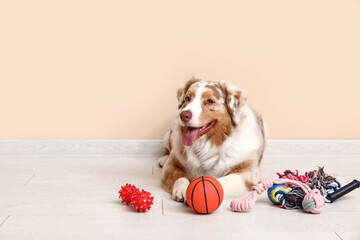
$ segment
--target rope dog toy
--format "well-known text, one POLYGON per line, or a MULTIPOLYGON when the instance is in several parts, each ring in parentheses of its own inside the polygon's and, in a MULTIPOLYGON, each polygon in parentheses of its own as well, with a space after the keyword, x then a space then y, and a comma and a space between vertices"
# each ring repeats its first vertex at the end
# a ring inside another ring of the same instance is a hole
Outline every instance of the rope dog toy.
MULTIPOLYGON (((303 175, 299 175, 298 169, 294 172, 290 170, 286 170, 283 174, 277 173, 280 178, 284 178, 299 181, 308 185, 312 189, 319 189, 324 198, 325 203, 331 202, 330 198, 330 194, 340 189, 341 185, 335 177, 328 174, 324 171, 324 167, 317 167, 319 169, 307 172, 303 175)), ((287 209, 295 209, 302 208, 302 202, 305 196, 305 192, 301 188, 290 184, 286 184, 290 192, 286 193, 283 191, 277 191, 276 186, 275 185, 267 191, 271 191, 271 195, 272 199, 268 198, 273 201, 275 196, 281 202, 275 202, 274 204, 280 205, 279 207, 287 209)))
POLYGON ((261 194, 264 191, 271 187, 275 184, 284 184, 288 183, 299 187, 305 192, 305 196, 302 204, 304 211, 316 214, 320 213, 325 205, 324 198, 321 193, 318 189, 312 189, 307 185, 299 181, 289 179, 281 178, 269 178, 260 180, 258 184, 252 187, 250 192, 244 196, 236 200, 232 200, 230 206, 233 212, 243 212, 251 209, 255 205, 256 199, 257 194, 261 194))

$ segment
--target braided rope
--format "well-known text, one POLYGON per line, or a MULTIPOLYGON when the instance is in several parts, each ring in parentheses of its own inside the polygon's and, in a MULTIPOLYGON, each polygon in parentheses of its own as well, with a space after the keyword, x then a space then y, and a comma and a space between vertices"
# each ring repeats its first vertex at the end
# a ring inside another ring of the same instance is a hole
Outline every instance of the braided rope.
POLYGON ((232 200, 230 206, 233 211, 238 212, 242 212, 250 210, 254 206, 256 201, 257 195, 270 188, 275 184, 289 183, 297 186, 301 188, 306 194, 303 202, 303 206, 305 211, 317 214, 321 212, 324 206, 324 199, 319 190, 317 189, 312 190, 309 186, 299 181, 287 179, 275 178, 268 178, 260 180, 258 184, 252 187, 250 192, 244 196, 236 200, 232 200))
POLYGON ((241 212, 246 211, 250 209, 255 205, 256 199, 257 194, 260 194, 267 189, 273 186, 275 179, 267 178, 269 179, 264 179, 259 181, 258 185, 256 185, 252 187, 250 192, 241 198, 236 200, 233 200, 230 205, 231 209, 236 212, 241 212), (252 198, 248 199, 246 199, 250 197, 252 198))

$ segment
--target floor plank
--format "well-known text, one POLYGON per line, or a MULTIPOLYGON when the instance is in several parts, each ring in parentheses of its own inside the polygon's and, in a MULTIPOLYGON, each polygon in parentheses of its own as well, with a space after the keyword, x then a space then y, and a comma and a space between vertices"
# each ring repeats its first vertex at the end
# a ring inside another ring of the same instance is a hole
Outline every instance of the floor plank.
POLYGON ((3 226, 9 217, 9 215, 5 216, 0 216, 0 228, 3 226))
POLYGON ((341 240, 359 240, 360 238, 360 231, 355 231, 347 232, 339 231, 341 232, 337 232, 337 233, 339 236, 341 240))
MULTIPOLYGON (((186 238, 197 239, 261 239, 266 236, 266 239, 278 239, 282 236, 294 236, 290 239, 307 239, 303 237, 309 236, 309 231, 304 232, 303 229, 294 226, 291 230, 297 229, 296 231, 284 230, 284 226, 279 225, 270 231, 265 220, 254 225, 255 217, 241 217, 231 224, 227 220, 226 224, 221 224, 225 219, 216 214, 209 216, 190 215, 187 219, 176 218, 170 219, 163 217, 159 217, 152 214, 144 214, 138 213, 130 217, 128 215, 116 216, 63 216, 59 217, 49 216, 17 216, 9 218, 6 225, 0 233, 1 239, 85 239, 175 239, 182 239, 186 238), (250 219, 252 225, 248 224, 243 224, 250 219)), ((326 231, 311 233, 312 237, 317 236, 321 239, 337 239, 337 237, 333 232, 326 231)))

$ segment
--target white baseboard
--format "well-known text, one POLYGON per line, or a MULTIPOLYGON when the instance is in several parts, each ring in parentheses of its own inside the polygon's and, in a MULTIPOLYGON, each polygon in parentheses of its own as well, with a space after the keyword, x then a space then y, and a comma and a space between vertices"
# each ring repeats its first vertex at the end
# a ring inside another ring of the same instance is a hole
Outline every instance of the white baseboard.
POLYGON ((147 157, 160 156, 162 152, 162 140, 132 140, 129 139, 125 140, 0 140, 0 156, 39 157, 57 157, 55 156, 64 157, 147 157))
MULTIPOLYGON (((132 140, 126 139, 124 140, 0 140, 0 157, 92 157, 145 157, 157 157, 162 155, 162 140, 132 140)), ((265 156, 332 156, 351 156, 360 157, 360 140, 296 140, 284 139, 280 140, 268 139, 265 152, 265 156)))
POLYGON ((333 157, 346 156, 360 157, 360 139, 348 140, 333 140, 321 139, 317 140, 307 139, 271 139, 267 141, 266 151, 265 149, 265 155, 270 156, 319 156, 333 157))

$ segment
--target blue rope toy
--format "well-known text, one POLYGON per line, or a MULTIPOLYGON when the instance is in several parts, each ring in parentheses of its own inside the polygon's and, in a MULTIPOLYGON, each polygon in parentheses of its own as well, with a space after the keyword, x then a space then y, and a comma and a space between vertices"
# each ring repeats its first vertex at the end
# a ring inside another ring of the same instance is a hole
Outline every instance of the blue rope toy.
MULTIPOLYGON (((294 180, 300 181, 307 184, 311 189, 318 189, 324 197, 324 201, 328 203, 332 203, 339 198, 360 187, 360 181, 354 180, 342 188, 341 185, 336 179, 336 178, 329 175, 324 172, 324 167, 319 167, 318 170, 307 172, 303 175, 299 176, 298 171, 294 172, 287 170, 282 174, 278 173, 280 178, 286 178, 294 180)), ((272 186, 268 191, 268 197, 271 202, 276 205, 280 205, 281 208, 294 209, 303 208, 302 202, 303 202, 305 195, 304 191, 299 187, 283 184, 278 184, 272 186)))

